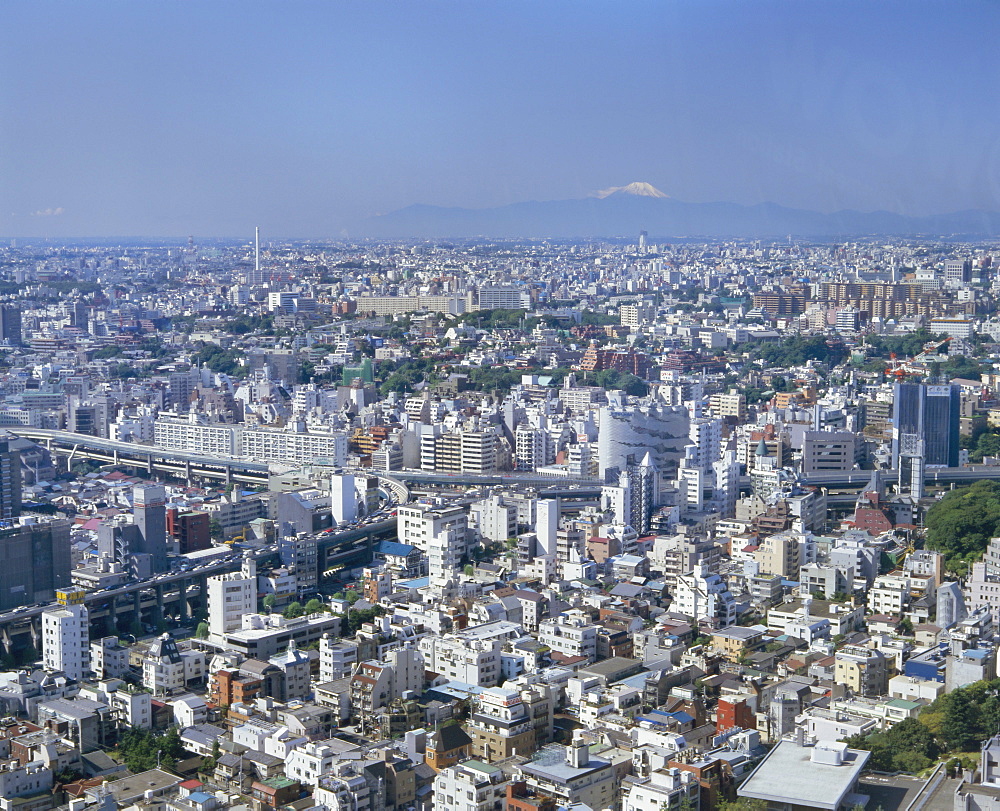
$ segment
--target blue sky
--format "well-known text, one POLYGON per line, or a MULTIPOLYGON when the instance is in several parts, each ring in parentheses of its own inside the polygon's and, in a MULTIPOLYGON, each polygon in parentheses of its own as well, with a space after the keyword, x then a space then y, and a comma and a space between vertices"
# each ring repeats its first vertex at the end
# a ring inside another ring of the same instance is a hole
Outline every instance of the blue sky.
POLYGON ((247 235, 256 223, 270 236, 337 237, 356 220, 416 203, 470 207, 583 196, 598 189, 643 179, 680 200, 780 203, 825 211, 849 208, 923 214, 974 208, 1000 209, 1000 77, 993 33, 1000 30, 1000 5, 992 2, 790 2, 482 0, 377 0, 133 2, 7 0, 0 60, 0 236, 247 235))

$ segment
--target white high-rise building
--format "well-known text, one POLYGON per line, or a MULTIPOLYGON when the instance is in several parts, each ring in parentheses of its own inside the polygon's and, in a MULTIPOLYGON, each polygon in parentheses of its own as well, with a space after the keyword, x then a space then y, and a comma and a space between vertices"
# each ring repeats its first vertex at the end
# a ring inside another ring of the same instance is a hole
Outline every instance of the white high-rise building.
POLYGON ((706 506, 704 496, 707 478, 705 471, 697 462, 697 456, 694 446, 687 446, 687 455, 681 460, 678 470, 677 485, 683 510, 700 511, 706 506))
POLYGON ((448 511, 451 516, 430 539, 428 550, 428 572, 432 589, 442 595, 450 592, 456 579, 456 573, 468 548, 468 516, 464 509, 456 508, 448 511))
POLYGON ((500 767, 491 765, 475 760, 469 760, 444 769, 435 776, 433 787, 433 798, 435 811, 492 811, 505 805, 506 788, 509 781, 500 767))
POLYGON ((248 554, 239 572, 233 572, 208 578, 208 618, 210 637, 213 641, 223 641, 225 634, 238 630, 242 627, 242 617, 247 614, 254 614, 257 610, 257 582, 256 561, 248 554))
POLYGON ((614 522, 619 525, 631 525, 631 489, 628 475, 624 472, 619 475, 618 485, 603 485, 601 492, 601 504, 602 510, 612 512, 614 516, 614 522))
POLYGON ((48 671, 62 671, 67 677, 81 681, 89 669, 90 650, 88 610, 83 603, 84 591, 58 591, 57 595, 58 607, 47 610, 42 614, 42 648, 44 668, 48 671))
POLYGON ((736 602, 722 578, 717 574, 712 574, 707 563, 701 562, 695 570, 678 578, 671 610, 689 617, 698 622, 707 621, 717 628, 728 627, 736 623, 736 602))
POLYGON ((736 504, 739 493, 739 466, 736 460, 736 451, 725 451, 719 460, 712 464, 712 470, 714 478, 714 490, 711 502, 711 508, 720 512, 724 518, 732 517, 735 513, 736 504))
POLYGON ((711 465, 720 458, 722 438, 722 419, 709 417, 701 417, 690 420, 689 439, 695 448, 694 463, 703 470, 707 472, 711 470, 711 465))
POLYGON ((333 520, 337 523, 352 522, 358 518, 358 497, 354 474, 336 474, 331 477, 331 491, 332 513, 333 520))
POLYGON ((537 540, 537 556, 555 555, 557 550, 557 535, 559 524, 561 502, 559 498, 538 499, 536 503, 536 515, 535 532, 537 540))

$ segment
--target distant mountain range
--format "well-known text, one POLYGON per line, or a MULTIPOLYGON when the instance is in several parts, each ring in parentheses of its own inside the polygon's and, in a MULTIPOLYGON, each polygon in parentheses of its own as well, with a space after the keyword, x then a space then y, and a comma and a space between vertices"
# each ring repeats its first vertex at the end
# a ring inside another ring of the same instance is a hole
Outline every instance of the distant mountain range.
POLYGON ((635 236, 642 230, 648 231, 650 242, 688 238, 762 237, 839 238, 867 236, 955 236, 976 237, 1000 235, 1000 213, 974 210, 924 217, 910 217, 885 211, 865 212, 846 210, 829 214, 766 203, 749 206, 726 202, 691 203, 674 200, 648 183, 637 182, 600 191, 585 199, 525 202, 484 209, 451 208, 417 204, 365 220, 352 229, 352 235, 379 238, 467 238, 471 237, 544 238, 582 238, 635 236))

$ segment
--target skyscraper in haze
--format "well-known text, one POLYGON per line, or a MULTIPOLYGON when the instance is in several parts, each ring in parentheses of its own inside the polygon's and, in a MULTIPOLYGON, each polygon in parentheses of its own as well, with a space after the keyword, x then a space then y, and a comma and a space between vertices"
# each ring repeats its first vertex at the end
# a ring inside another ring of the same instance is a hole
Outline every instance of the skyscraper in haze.
POLYGON ((960 394, 958 386, 904 383, 894 385, 892 464, 899 472, 901 486, 919 497, 923 492, 923 471, 926 466, 940 466, 957 467, 959 458, 959 438, 960 394))
POLYGON ((166 533, 166 500, 165 489, 160 485, 143 485, 133 488, 134 510, 134 520, 141 537, 137 553, 150 555, 151 571, 162 572, 168 569, 166 533))
POLYGON ((21 345, 22 341, 22 321, 20 307, 16 305, 4 305, 0 306, 0 342, 13 346, 21 345))
POLYGON ((21 464, 19 451, 12 448, 8 440, 0 440, 0 518, 10 520, 20 515, 21 509, 22 493, 21 464))

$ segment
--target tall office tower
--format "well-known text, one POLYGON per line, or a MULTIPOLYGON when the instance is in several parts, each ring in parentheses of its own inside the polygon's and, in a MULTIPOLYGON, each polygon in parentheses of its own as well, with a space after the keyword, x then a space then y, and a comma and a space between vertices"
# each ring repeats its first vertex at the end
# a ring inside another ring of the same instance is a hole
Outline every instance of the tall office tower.
POLYGON ((892 461, 895 469, 899 471, 900 486, 906 486, 910 495, 922 498, 924 467, 929 466, 958 467, 959 440, 960 396, 959 387, 954 385, 933 385, 904 383, 894 385, 892 461))
POLYGON ((20 308, 16 305, 2 305, 0 308, 0 342, 10 345, 16 346, 22 344, 22 324, 20 308))
POLYGON ((65 519, 45 522, 22 524, 0 530, 0 611, 5 611, 18 606, 53 600, 58 589, 69 588, 71 567, 70 536, 70 524, 65 519))
POLYGON ((62 671, 67 677, 80 681, 89 669, 89 617, 87 608, 83 603, 85 592, 59 590, 57 594, 58 607, 44 611, 42 615, 42 651, 44 668, 48 671, 62 671))
POLYGON ((85 332, 88 330, 88 308, 86 303, 82 300, 75 300, 72 306, 71 317, 71 325, 85 332))
POLYGON ((254 265, 253 270, 247 273, 247 284, 250 286, 262 286, 267 280, 265 273, 261 271, 260 263, 260 250, 259 227, 255 227, 254 258, 254 265))
POLYGON ((352 474, 334 474, 331 478, 331 495, 332 515, 334 522, 338 523, 355 521, 358 516, 358 497, 355 478, 352 474))
POLYGON ((20 516, 22 496, 21 461, 19 451, 11 447, 9 441, 0 439, 0 519, 12 519, 20 516))
POLYGON ((151 571, 157 573, 166 571, 169 567, 167 555, 166 506, 166 496, 164 487, 160 485, 142 485, 133 487, 134 519, 141 538, 136 553, 149 555, 151 571))
POLYGON ((946 282, 953 283, 967 283, 971 281, 972 277, 972 263, 971 259, 951 259, 945 261, 944 272, 944 278, 946 282))
POLYGON ((718 417, 698 417, 691 419, 689 429, 689 438, 691 443, 696 449, 694 464, 707 472, 711 470, 713 464, 720 458, 722 443, 722 419, 718 417))
POLYGON ((257 578, 256 561, 249 553, 244 560, 240 572, 233 572, 208 578, 208 618, 210 637, 215 642, 223 641, 225 634, 242 628, 242 615, 257 613, 257 578))
POLYGON ((536 506, 536 513, 535 532, 537 540, 537 552, 538 556, 556 555, 556 551, 561 503, 559 497, 549 499, 538 499, 536 506))

